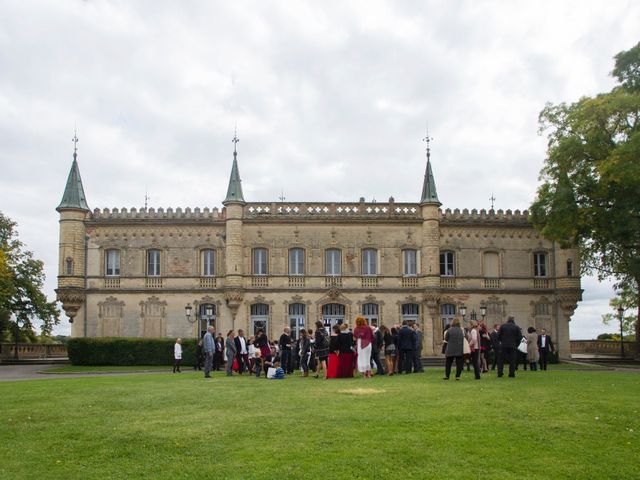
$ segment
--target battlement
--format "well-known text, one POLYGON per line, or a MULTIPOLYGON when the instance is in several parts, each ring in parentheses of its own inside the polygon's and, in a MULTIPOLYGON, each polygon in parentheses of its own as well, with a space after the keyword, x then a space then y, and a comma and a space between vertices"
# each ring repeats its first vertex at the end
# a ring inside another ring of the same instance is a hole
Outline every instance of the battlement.
POLYGON ((531 220, 528 210, 521 211, 517 209, 513 211, 509 209, 505 211, 501 210, 488 210, 483 209, 479 210, 475 209, 470 210, 468 209, 445 209, 443 212, 441 209, 441 221, 444 223, 457 223, 461 222, 470 223, 483 223, 487 222, 494 223, 507 223, 530 224, 531 220))
POLYGON ((421 218, 421 210, 419 205, 415 203, 395 203, 392 197, 388 203, 366 202, 362 199, 358 202, 344 202, 340 203, 330 202, 252 202, 247 204, 244 210, 245 217, 249 218, 280 217, 311 218, 315 217, 360 218, 364 217, 369 218, 373 217, 384 218, 405 218, 416 219, 421 218))
POLYGON ((170 219, 222 220, 224 220, 224 209, 221 211, 217 208, 210 209, 206 207, 202 209, 198 207, 192 209, 188 207, 184 209, 180 208, 174 209, 170 207, 166 209, 161 208, 142 208, 138 209, 134 208, 129 209, 125 208, 99 209, 94 209, 91 215, 91 220, 106 220, 149 219, 157 220, 170 219))

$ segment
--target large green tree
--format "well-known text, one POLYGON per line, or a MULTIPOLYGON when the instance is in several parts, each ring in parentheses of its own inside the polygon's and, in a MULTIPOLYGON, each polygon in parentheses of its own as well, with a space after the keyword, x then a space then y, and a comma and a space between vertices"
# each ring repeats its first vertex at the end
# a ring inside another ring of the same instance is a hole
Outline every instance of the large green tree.
MULTIPOLYGON (((615 55, 615 67, 611 75, 619 82, 611 91, 592 97, 584 97, 574 103, 547 104, 540 114, 540 131, 548 136, 547 158, 541 173, 541 185, 531 209, 534 222, 546 238, 558 241, 561 246, 578 246, 581 252, 583 272, 596 274, 600 279, 615 278, 617 288, 638 291, 640 283, 640 43, 629 50, 615 55)), ((636 326, 636 340, 640 348, 640 327, 636 326)), ((640 309, 640 302, 637 297, 634 306, 640 309)))
POLYGON ((15 230, 16 224, 0 212, 0 339, 4 336, 4 329, 11 331, 15 341, 22 337, 34 338, 34 323, 36 319, 40 320, 42 333, 47 335, 51 333, 52 327, 59 322, 59 312, 54 302, 49 302, 42 290, 45 279, 42 262, 33 258, 33 254, 25 249, 23 244, 19 241, 15 230))
POLYGON ((624 311, 622 324, 623 334, 625 338, 631 335, 635 332, 637 319, 638 317, 636 313, 638 296, 638 291, 631 286, 626 286, 617 293, 616 297, 611 299, 609 303, 613 310, 613 313, 607 313, 602 316, 602 320, 605 325, 614 325, 619 326, 620 319, 619 315, 618 308, 622 307, 624 311))

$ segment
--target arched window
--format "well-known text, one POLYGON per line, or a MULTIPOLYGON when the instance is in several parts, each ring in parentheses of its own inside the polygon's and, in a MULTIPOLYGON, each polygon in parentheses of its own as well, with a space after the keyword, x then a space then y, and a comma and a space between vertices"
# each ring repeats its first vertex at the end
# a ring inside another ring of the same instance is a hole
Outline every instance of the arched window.
POLYGON ((337 249, 327 249, 325 252, 325 272, 327 276, 341 276, 341 250, 337 249))
POLYGON ((367 320, 369 325, 378 325, 379 309, 378 304, 374 303, 364 303, 362 306, 362 316, 367 320))
POLYGON ((201 275, 206 277, 210 277, 215 276, 215 251, 212 249, 206 249, 201 251, 201 275))
POLYGON ((302 303, 293 303, 288 305, 289 320, 289 324, 291 336, 294 341, 298 339, 299 330, 306 327, 306 305, 302 303))
POLYGON ((105 276, 120 276, 120 254, 119 250, 114 249, 110 249, 105 251, 105 276))
POLYGON ((406 321, 411 322, 418 323, 419 315, 419 305, 414 303, 408 303, 402 305, 402 322, 406 321))
POLYGON ((293 248, 289 250, 289 275, 305 275, 304 263, 305 257, 303 248, 293 248))
POLYGON ((441 304, 440 310, 443 330, 447 325, 450 325, 453 320, 456 316, 456 308, 455 304, 441 304))
POLYGON ((202 338, 206 332, 208 326, 216 327, 216 304, 201 304, 199 307, 199 322, 200 338, 202 338))
POLYGON ((362 275, 378 275, 377 260, 377 250, 373 249, 362 249, 362 275))
POLYGON ((267 249, 263 248, 255 248, 252 252, 253 275, 268 275, 268 253, 267 249))
POLYGON ((253 333, 254 336, 257 331, 261 329, 268 335, 269 306, 268 304, 261 303, 257 303, 250 306, 251 317, 251 321, 253 333))
POLYGON ((153 249, 147 251, 147 276, 160 276, 161 272, 160 266, 161 254, 160 250, 153 249))
POLYGON ((573 276, 573 262, 570 258, 568 261, 567 259, 566 266, 567 276, 573 276))
POLYGON ((444 251, 440 253, 440 276, 455 276, 455 257, 454 252, 450 251, 444 251))
POLYGON ((73 275, 73 260, 71 257, 67 257, 65 260, 65 275, 73 275))
POLYGON ((341 304, 333 303, 323 305, 322 310, 322 319, 325 327, 329 332, 332 325, 336 324, 340 324, 344 323, 345 317, 345 306, 341 304))

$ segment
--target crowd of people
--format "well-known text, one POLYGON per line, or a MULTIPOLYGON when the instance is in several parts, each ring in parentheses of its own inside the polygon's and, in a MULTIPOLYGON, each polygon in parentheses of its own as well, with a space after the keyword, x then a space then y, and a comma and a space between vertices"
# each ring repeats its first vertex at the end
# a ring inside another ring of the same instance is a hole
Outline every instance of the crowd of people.
MULTIPOLYGON (((304 377, 327 378, 353 377, 359 372, 363 379, 370 378, 374 375, 392 375, 424 372, 421 362, 422 350, 422 332, 417 324, 410 324, 406 321, 389 327, 382 325, 369 325, 365 317, 357 317, 353 329, 346 323, 333 325, 329 333, 322 321, 315 322, 315 330, 301 328, 294 340, 289 327, 284 328, 278 340, 270 340, 262 329, 247 338, 243 329, 227 331, 226 339, 211 326, 196 347, 195 370, 204 370, 204 378, 211 378, 211 371, 225 370, 228 376, 246 374, 269 378, 282 378, 299 370, 304 377)), ((508 362, 509 376, 513 378, 520 362, 532 370, 546 370, 549 353, 554 353, 554 345, 543 328, 539 335, 532 326, 523 334, 512 316, 502 325, 495 324, 491 332, 483 322, 471 321, 469 327, 463 328, 457 318, 445 328, 442 351, 445 356, 445 381, 450 378, 452 366, 456 364, 455 379, 459 380, 466 364, 468 371, 472 366, 475 379, 480 379, 482 373, 497 369, 497 377, 503 377, 504 364, 508 362)), ((174 349, 174 373, 179 372, 182 355, 181 339, 177 339, 174 349)))

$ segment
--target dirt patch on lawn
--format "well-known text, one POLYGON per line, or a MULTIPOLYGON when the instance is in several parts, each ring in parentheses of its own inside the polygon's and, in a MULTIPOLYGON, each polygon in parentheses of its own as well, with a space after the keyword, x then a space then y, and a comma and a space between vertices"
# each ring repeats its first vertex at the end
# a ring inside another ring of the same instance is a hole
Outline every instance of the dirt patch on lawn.
POLYGON ((337 392, 352 395, 369 395, 381 393, 385 393, 385 390, 372 388, 353 388, 355 389, 350 389, 340 390, 337 392))

